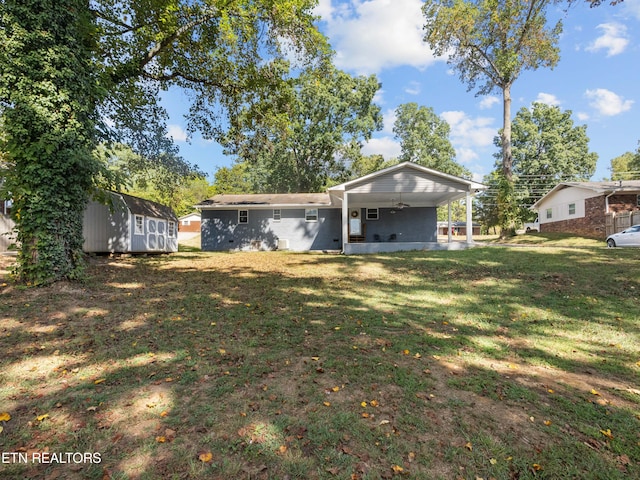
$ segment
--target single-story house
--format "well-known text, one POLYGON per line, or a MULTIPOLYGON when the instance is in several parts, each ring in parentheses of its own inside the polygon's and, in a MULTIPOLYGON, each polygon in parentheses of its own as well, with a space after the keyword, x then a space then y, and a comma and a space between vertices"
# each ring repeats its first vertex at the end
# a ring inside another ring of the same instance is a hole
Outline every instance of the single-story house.
POLYGON ((471 204, 473 195, 487 187, 474 181, 446 174, 409 162, 405 162, 345 183, 331 187, 324 193, 217 195, 196 205, 202 214, 201 245, 203 251, 286 249, 296 251, 319 250, 341 251, 346 254, 446 248, 462 248, 473 243, 471 230, 466 233, 466 242, 452 242, 451 232, 446 244, 438 244, 437 208, 449 205, 449 219, 451 215, 450 203, 460 199, 466 199, 467 224, 472 224, 471 204))
POLYGON ((179 221, 178 228, 179 232, 201 232, 201 212, 193 212, 186 215, 179 217, 179 221))
MULTIPOLYGON (((453 222, 450 227, 448 222, 438 222, 438 235, 447 235, 449 231, 449 228, 451 228, 453 235, 466 236, 467 226, 466 222, 458 221, 453 222)), ((472 225, 472 235, 480 235, 481 231, 481 224, 474 222, 472 225)))
POLYGON ((162 204, 121 193, 107 192, 108 204, 92 200, 85 210, 83 220, 84 251, 96 253, 161 253, 178 252, 178 241, 177 230, 178 220, 172 209, 162 204))
POLYGON ((564 232, 597 238, 604 238, 609 234, 616 231, 613 221, 617 215, 623 214, 628 215, 640 211, 640 180, 625 180, 621 181, 587 182, 564 182, 559 184, 534 204, 531 208, 539 213, 540 232, 564 232))

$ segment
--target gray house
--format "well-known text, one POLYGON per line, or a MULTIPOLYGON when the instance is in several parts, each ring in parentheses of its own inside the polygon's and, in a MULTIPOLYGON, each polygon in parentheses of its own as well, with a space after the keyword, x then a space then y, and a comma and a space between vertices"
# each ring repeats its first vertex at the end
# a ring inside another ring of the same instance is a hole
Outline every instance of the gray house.
POLYGON ((346 254, 446 248, 460 248, 473 243, 471 228, 466 236, 466 242, 453 242, 450 234, 446 243, 438 243, 437 209, 459 199, 467 199, 467 224, 471 224, 471 200, 473 195, 486 187, 480 183, 446 174, 411 163, 405 162, 330 188, 324 193, 302 194, 271 194, 217 195, 195 206, 202 212, 201 245, 203 251, 286 249, 296 251, 319 250, 337 250, 346 254))
POLYGON ((84 251, 96 253, 163 253, 176 252, 178 248, 178 241, 177 230, 178 220, 172 209, 158 203, 124 194, 107 191, 108 201, 106 205, 97 201, 91 201, 85 210, 83 221, 84 251))

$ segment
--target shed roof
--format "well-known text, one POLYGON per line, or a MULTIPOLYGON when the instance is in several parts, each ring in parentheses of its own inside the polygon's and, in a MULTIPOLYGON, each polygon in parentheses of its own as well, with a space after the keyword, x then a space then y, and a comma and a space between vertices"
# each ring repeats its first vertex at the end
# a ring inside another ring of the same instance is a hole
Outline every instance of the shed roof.
POLYGON ((158 218, 167 219, 174 221, 178 221, 177 217, 171 208, 162 204, 149 200, 148 200, 122 193, 111 192, 113 195, 121 197, 131 212, 135 214, 158 218))

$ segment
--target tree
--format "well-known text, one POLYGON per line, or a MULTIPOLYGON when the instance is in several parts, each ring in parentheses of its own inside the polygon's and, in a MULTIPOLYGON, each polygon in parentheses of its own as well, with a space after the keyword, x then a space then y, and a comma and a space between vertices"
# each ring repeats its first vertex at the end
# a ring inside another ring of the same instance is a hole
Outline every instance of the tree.
MULTIPOLYGON (((586 132, 586 125, 575 126, 569 110, 563 112, 559 107, 535 102, 531 109, 525 108, 520 109, 513 120, 512 139, 513 173, 520 213, 518 217, 521 221, 531 215, 529 207, 562 181, 587 181, 595 171, 598 154, 589 151, 589 139, 586 132)), ((501 139, 497 136, 494 141, 498 149, 502 147, 501 139)), ((499 159, 503 157, 501 150, 496 156, 499 159)))
POLYGON ((415 103, 407 103, 399 106, 396 110, 396 119, 392 130, 400 141, 402 151, 399 157, 399 161, 409 161, 446 173, 453 175, 470 177, 472 173, 454 161, 455 151, 449 140, 450 127, 448 123, 436 115, 432 108, 419 106, 415 103))
POLYGON ((161 92, 173 86, 190 90, 192 104, 189 116, 189 131, 200 129, 207 138, 220 138, 229 119, 234 120, 240 106, 258 103, 262 97, 273 97, 286 86, 290 76, 289 59, 296 57, 301 64, 324 60, 329 50, 325 40, 314 26, 314 0, 87 0, 31 1, 6 0, 0 3, 0 123, 3 129, 0 146, 7 166, 3 174, 14 201, 14 214, 21 244, 16 273, 19 279, 36 284, 81 276, 82 215, 101 165, 91 154, 99 139, 123 141, 150 160, 166 153, 166 112, 156 103, 161 92))
POLYGON ((230 132, 229 138, 235 141, 235 145, 230 141, 227 145, 254 169, 267 175, 260 183, 266 192, 317 192, 331 183, 345 180, 348 173, 345 158, 353 158, 353 151, 361 149, 359 143, 370 138, 373 131, 381 129, 382 121, 379 107, 372 103, 375 94, 380 86, 375 75, 354 77, 344 72, 330 68, 306 70, 293 83, 286 119, 275 119, 267 117, 263 122, 255 122, 250 129, 230 132))
POLYGON ((425 3, 423 10, 426 19, 424 39, 437 55, 449 55, 448 62, 459 72, 461 80, 467 84, 469 89, 474 89, 479 83, 478 94, 487 94, 496 89, 501 90, 503 98, 502 161, 498 200, 502 236, 515 232, 516 214, 515 210, 511 142, 511 87, 523 70, 534 70, 540 67, 554 67, 559 59, 558 39, 563 26, 560 21, 552 28, 548 28, 545 11, 548 6, 556 4, 558 0, 440 0, 425 3))
POLYGON ((635 154, 632 152, 627 152, 611 160, 612 180, 634 180, 640 178, 640 147, 635 154))

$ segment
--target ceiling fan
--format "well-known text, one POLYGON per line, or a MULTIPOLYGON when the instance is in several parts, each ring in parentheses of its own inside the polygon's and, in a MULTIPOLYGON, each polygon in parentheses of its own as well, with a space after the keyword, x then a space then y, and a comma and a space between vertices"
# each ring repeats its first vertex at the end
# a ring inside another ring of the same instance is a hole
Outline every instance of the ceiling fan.
POLYGON ((400 198, 398 202, 394 204, 395 198, 392 198, 391 201, 392 205, 392 209, 402 210, 402 209, 406 207, 406 208, 410 207, 410 205, 402 202, 402 197, 400 192, 400 198))

